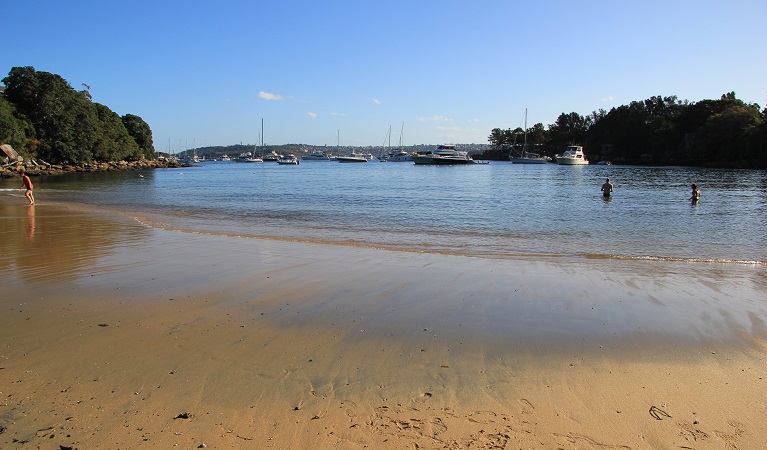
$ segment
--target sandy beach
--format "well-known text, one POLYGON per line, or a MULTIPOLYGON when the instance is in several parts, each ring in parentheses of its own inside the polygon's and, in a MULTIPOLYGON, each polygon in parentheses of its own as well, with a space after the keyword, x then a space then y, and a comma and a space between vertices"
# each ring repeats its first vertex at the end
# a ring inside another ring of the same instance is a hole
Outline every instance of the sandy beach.
POLYGON ((767 271, 764 266, 601 259, 494 259, 175 232, 146 227, 133 218, 91 209, 44 203, 30 208, 16 197, 0 197, 0 448, 91 449, 176 448, 323 448, 679 449, 761 449, 767 440, 767 271))

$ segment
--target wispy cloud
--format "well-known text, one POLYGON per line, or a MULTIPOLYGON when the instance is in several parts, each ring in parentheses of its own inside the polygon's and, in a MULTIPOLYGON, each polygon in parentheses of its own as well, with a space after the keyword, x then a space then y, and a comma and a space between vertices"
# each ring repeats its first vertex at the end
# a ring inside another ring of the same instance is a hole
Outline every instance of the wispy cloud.
POLYGON ((271 101, 277 101, 285 99, 281 95, 269 93, 268 92, 260 91, 258 97, 264 100, 271 101))
POLYGON ((313 112, 309 112, 307 113, 308 117, 312 118, 316 118, 318 115, 317 113, 313 112))
POLYGON ((602 102, 610 102, 614 100, 614 97, 612 96, 608 96, 603 98, 602 97, 602 102))
POLYGON ((331 112, 330 115, 333 116, 345 116, 346 114, 347 113, 337 112, 331 112))
POLYGON ((430 117, 422 117, 418 118, 419 122, 449 122, 453 121, 453 119, 444 117, 445 116, 432 116, 430 117))
POLYGON ((373 104, 377 105, 381 104, 381 101, 375 98, 373 98, 372 101, 373 104))

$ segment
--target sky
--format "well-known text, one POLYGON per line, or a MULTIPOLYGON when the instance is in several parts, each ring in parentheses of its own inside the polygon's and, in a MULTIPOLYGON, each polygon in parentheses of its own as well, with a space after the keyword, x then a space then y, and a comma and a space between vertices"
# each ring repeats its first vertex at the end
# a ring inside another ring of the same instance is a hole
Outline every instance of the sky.
POLYGON ((696 102, 734 91, 739 99, 764 106, 767 99, 767 47, 764 43, 767 1, 660 0, 556 1, 475 0, 203 1, 22 1, 1 0, 3 42, 0 46, 0 73, 4 78, 13 67, 25 66, 60 75, 79 91, 88 86, 93 100, 120 114, 137 114, 150 125, 157 151, 246 143, 375 146, 393 144, 486 143, 492 129, 522 127, 526 109, 529 125, 554 123, 560 114, 574 112, 584 115, 660 95, 696 102))

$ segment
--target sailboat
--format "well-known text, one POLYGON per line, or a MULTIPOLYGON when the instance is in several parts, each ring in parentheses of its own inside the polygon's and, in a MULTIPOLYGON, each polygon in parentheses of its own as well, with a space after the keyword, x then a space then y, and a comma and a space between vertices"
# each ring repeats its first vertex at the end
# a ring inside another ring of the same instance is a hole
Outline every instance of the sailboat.
MULTIPOLYGON (((256 155, 256 149, 254 145, 254 149, 252 154, 249 152, 242 154, 235 160, 236 162, 253 163, 259 163, 264 162, 262 158, 256 155)), ((259 140, 263 143, 263 120, 262 118, 261 131, 261 135, 259 140)))
POLYGON ((399 141, 399 149, 391 151, 386 155, 382 161, 395 162, 412 162, 413 158, 411 154, 404 150, 403 145, 404 123, 403 121, 399 141))
POLYGON ((527 150, 527 109, 525 110, 524 127, 524 142, 522 151, 520 157, 514 157, 510 155, 509 160, 514 164, 546 164, 548 161, 546 157, 542 157, 538 154, 529 152, 527 150))

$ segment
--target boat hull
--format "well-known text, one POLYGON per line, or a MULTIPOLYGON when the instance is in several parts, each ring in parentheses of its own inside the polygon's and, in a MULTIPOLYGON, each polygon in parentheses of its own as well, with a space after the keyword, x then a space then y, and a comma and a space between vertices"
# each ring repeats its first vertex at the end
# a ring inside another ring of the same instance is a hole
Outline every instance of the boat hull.
POLYGON ((418 165, 460 165, 473 164, 476 162, 472 159, 460 158, 443 157, 435 156, 413 156, 413 162, 418 165))
POLYGON ((546 164, 549 162, 544 158, 510 158, 510 161, 514 164, 546 164))
POLYGON ((568 158, 558 157, 557 159, 556 157, 557 164, 562 165, 587 165, 589 161, 582 159, 568 158))

